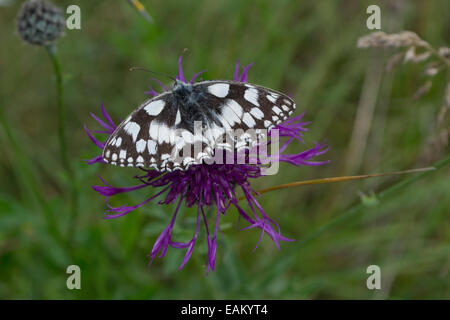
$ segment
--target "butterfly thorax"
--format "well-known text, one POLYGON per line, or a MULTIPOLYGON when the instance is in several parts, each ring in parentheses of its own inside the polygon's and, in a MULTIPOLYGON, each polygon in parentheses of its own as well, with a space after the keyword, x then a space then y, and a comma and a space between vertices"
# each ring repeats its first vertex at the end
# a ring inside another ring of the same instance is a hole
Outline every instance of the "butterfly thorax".
POLYGON ((175 97, 179 100, 185 103, 188 98, 192 95, 193 91, 193 86, 192 84, 183 82, 179 80, 176 80, 173 86, 173 92, 175 97))
POLYGON ((194 86, 189 83, 185 83, 181 81, 177 80, 173 85, 173 89, 175 104, 180 111, 183 122, 186 124, 189 131, 193 131, 194 121, 200 121, 204 123, 208 120, 206 118, 209 112, 206 110, 204 110, 204 104, 201 102, 204 98, 204 93, 200 90, 195 90, 194 86))

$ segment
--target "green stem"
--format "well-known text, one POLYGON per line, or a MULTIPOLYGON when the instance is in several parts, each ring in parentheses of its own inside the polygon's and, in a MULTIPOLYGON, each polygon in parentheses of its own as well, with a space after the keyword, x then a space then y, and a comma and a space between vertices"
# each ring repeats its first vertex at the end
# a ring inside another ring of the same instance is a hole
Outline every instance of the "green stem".
POLYGON ((68 182, 71 188, 71 212, 67 237, 69 244, 75 230, 76 220, 78 213, 78 191, 75 173, 72 167, 68 151, 66 123, 67 123, 67 110, 63 100, 63 82, 61 65, 56 51, 56 47, 54 44, 46 47, 48 53, 52 62, 56 79, 57 98, 58 118, 58 137, 60 149, 60 154, 62 165, 66 172, 69 181, 68 182))
MULTIPOLYGON (((342 214, 339 215, 327 223, 304 237, 294 244, 290 246, 287 252, 283 253, 283 259, 280 259, 278 262, 271 266, 270 271, 258 284, 260 288, 264 287, 275 277, 279 274, 282 273, 294 263, 297 255, 301 251, 300 249, 310 242, 318 238, 326 232, 335 229, 345 222, 355 218, 356 215, 361 212, 365 206, 361 201, 351 207, 342 214)), ((405 179, 395 184, 380 192, 377 196, 380 200, 385 199, 415 182, 437 171, 450 163, 450 156, 449 156, 437 162, 432 166, 437 170, 429 171, 425 171, 405 179)))
MULTIPOLYGON (((66 132, 66 128, 67 114, 65 106, 63 102, 63 87, 62 72, 60 63, 57 55, 55 45, 46 47, 50 57, 53 65, 56 78, 57 99, 58 115, 58 136, 60 148, 60 155, 63 166, 68 173, 72 171, 70 164, 68 153, 66 132)), ((71 173, 68 175, 73 175, 71 173)))

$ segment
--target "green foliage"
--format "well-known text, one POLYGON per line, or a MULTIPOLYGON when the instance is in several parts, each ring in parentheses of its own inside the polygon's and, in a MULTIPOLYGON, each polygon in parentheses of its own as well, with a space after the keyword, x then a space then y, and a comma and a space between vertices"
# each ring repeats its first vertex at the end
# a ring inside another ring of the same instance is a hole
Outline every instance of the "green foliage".
MULTIPOLYGON (((83 29, 70 31, 57 43, 63 74, 68 123, 69 151, 76 177, 80 211, 73 224, 70 206, 70 184, 58 152, 56 88, 51 63, 44 49, 24 45, 15 32, 15 17, 20 3, 0 8, 0 25, 2 44, 0 52, 0 143, 3 150, 0 164, 0 299, 7 299, 265 299, 386 299, 450 298, 450 221, 450 168, 445 166, 405 183, 410 177, 377 178, 365 181, 295 188, 264 194, 260 200, 267 213, 279 223, 285 235, 297 241, 283 244, 280 252, 266 235, 256 252, 251 253, 260 235, 254 230, 239 231, 235 228, 237 212, 231 209, 223 219, 223 241, 218 248, 216 271, 205 277, 206 235, 201 234, 191 260, 182 271, 177 270, 184 253, 171 248, 163 260, 156 259, 148 268, 148 255, 160 231, 167 225, 174 208, 150 204, 120 219, 103 220, 104 202, 89 186, 99 183, 97 172, 113 185, 132 186, 135 170, 96 165, 87 167, 82 161, 99 153, 83 132, 83 124, 96 128, 88 112, 97 112, 102 101, 115 119, 123 118, 144 100, 149 78, 148 74, 128 71, 130 66, 142 66, 158 72, 176 74, 176 60, 185 47, 189 49, 183 60, 187 76, 207 67, 206 79, 231 78, 237 57, 245 64, 255 62, 248 81, 292 93, 300 112, 307 110, 306 119, 312 121, 306 140, 307 145, 325 139, 332 149, 321 158, 332 160, 329 165, 318 168, 281 166, 279 174, 260 179, 255 185, 257 189, 294 181, 322 177, 390 171, 429 166, 448 155, 448 150, 431 149, 430 140, 436 134, 436 118, 441 108, 448 74, 434 78, 432 89, 418 101, 412 98, 424 80, 421 66, 412 64, 398 66, 390 73, 383 73, 369 132, 359 165, 349 168, 347 155, 366 74, 386 63, 389 52, 356 49, 357 38, 370 32, 365 26, 366 7, 379 1, 248 1, 234 0, 212 1, 143 1, 155 22, 151 25, 135 12, 126 1, 80 1, 83 29), (382 291, 366 289, 366 267, 372 264, 380 265, 382 272, 382 291), (67 290, 65 269, 72 264, 81 266, 82 290, 67 290)), ((445 0, 421 2, 398 1, 399 7, 381 2, 383 32, 412 30, 437 47, 450 45, 450 4, 445 0)), ((179 240, 193 236, 195 222, 192 209, 184 209, 174 231, 179 240)), ((113 200, 115 204, 136 203, 146 198, 151 190, 145 189, 113 200)), ((58 1, 58 5, 70 5, 74 1, 58 1)))

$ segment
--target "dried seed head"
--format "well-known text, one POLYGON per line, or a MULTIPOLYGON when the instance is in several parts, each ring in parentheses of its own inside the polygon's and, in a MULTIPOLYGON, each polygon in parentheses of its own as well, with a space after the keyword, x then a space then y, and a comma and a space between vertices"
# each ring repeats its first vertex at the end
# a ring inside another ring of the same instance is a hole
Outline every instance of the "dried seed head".
POLYGON ((45 0, 30 0, 25 2, 17 16, 17 26, 19 34, 25 42, 35 45, 42 45, 47 46, 53 43, 57 39, 62 36, 64 32, 65 20, 62 10, 45 0))
POLYGON ((428 45, 428 43, 421 39, 416 33, 409 31, 401 31, 403 32, 392 34, 387 34, 383 32, 376 32, 359 38, 357 45, 358 48, 381 47, 385 48, 389 47, 393 48, 410 47, 412 46, 423 47, 428 45))

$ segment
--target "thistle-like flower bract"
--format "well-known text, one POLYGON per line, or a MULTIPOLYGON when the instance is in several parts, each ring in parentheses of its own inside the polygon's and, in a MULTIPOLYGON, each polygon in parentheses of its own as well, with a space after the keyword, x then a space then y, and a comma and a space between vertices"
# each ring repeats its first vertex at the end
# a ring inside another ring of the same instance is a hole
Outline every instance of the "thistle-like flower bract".
POLYGON ((33 45, 48 46, 52 44, 56 40, 64 34, 65 18, 61 9, 49 2, 44 0, 29 0, 23 4, 23 5, 17 16, 17 25, 18 33, 24 41, 33 45))
MULTIPOLYGON (((261 230, 261 235, 255 249, 259 244, 264 233, 268 234, 280 250, 280 241, 294 241, 283 236, 277 223, 268 216, 256 199, 257 193, 250 187, 250 180, 261 177, 262 164, 203 164, 193 165, 184 171, 160 172, 155 170, 143 169, 143 174, 135 177, 140 183, 130 187, 115 187, 108 184, 101 178, 102 184, 92 188, 107 199, 108 212, 104 215, 106 219, 121 217, 159 197, 163 197, 158 204, 176 204, 176 209, 169 223, 157 239, 150 253, 150 264, 156 257, 163 258, 169 246, 186 250, 185 256, 179 268, 182 269, 190 258, 199 235, 201 225, 204 225, 208 245, 207 272, 214 270, 217 246, 217 238, 221 216, 226 214, 230 207, 235 207, 240 215, 249 225, 243 229, 257 228, 261 230), (196 226, 192 239, 186 243, 173 240, 173 228, 181 205, 188 207, 197 207, 196 220, 196 226), (156 193, 137 205, 131 206, 125 205, 118 207, 112 207, 108 202, 109 198, 118 194, 130 192, 149 187, 157 189, 156 193), (250 212, 244 210, 237 195, 239 188, 242 192, 250 209, 250 212), (209 217, 206 208, 214 208, 215 216, 209 217), (208 223, 208 218, 213 218, 214 224, 208 223)), ((311 149, 294 154, 284 153, 288 145, 295 141, 303 143, 302 137, 308 123, 304 122, 302 113, 285 121, 271 130, 278 130, 279 138, 287 140, 280 147, 277 160, 299 166, 303 165, 316 166, 328 163, 328 161, 312 161, 313 158, 327 152, 326 144, 317 144, 311 149)), ((102 105, 101 109, 104 120, 92 114, 93 118, 105 129, 101 131, 92 131, 85 129, 89 137, 100 149, 104 149, 104 143, 96 139, 92 133, 101 133, 111 135, 117 127, 115 123, 102 105)), ((247 73, 251 65, 244 67, 242 74, 239 74, 239 60, 235 70, 233 81, 247 82, 247 73)), ((193 83, 201 72, 196 74, 189 82, 185 79, 182 69, 180 56, 178 80, 193 83)), ((104 163, 101 156, 88 160, 88 164, 104 163)), ((151 86, 149 91, 145 93, 154 96, 158 94, 151 86)), ((152 79, 161 84, 158 80, 152 79)))

